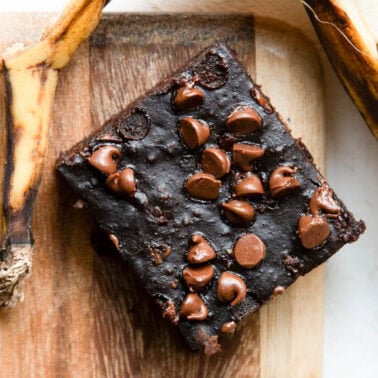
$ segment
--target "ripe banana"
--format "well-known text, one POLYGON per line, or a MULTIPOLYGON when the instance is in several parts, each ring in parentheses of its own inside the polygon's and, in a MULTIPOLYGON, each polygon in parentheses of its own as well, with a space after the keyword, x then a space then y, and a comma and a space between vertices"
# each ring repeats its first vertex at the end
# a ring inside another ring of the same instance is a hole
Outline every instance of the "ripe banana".
POLYGON ((22 299, 22 282, 31 270, 33 241, 31 226, 33 208, 41 178, 48 139, 50 118, 55 90, 58 80, 58 71, 66 65, 81 43, 88 38, 97 25, 103 8, 108 1, 104 0, 71 0, 62 14, 54 24, 46 29, 39 42, 25 49, 12 48, 4 55, 0 70, 4 78, 6 95, 6 123, 7 141, 6 162, 3 195, 3 207, 0 213, 0 309, 10 307, 22 299))
POLYGON ((344 86, 365 120, 374 136, 378 140, 378 58, 377 41, 364 22, 355 0, 305 0, 304 4, 322 45, 327 54, 330 61, 344 86))

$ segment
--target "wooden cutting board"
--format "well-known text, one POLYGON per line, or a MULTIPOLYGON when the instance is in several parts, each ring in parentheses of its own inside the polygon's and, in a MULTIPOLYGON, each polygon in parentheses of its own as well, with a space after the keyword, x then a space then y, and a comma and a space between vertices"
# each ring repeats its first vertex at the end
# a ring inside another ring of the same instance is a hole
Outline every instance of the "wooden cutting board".
MULTIPOLYGON (((293 131, 294 136, 302 136, 320 168, 324 168, 324 111, 322 75, 318 58, 313 47, 299 32, 271 20, 255 19, 251 16, 163 15, 112 15, 104 17, 96 33, 79 50, 68 68, 62 71, 56 97, 47 161, 34 215, 35 254, 33 272, 26 285, 24 302, 10 312, 0 314, 0 376, 5 377, 254 377, 320 377, 322 372, 323 272, 321 268, 302 278, 282 296, 245 320, 233 337, 224 342, 224 352, 209 358, 188 349, 175 329, 162 319, 126 264, 103 248, 94 254, 90 241, 94 226, 86 210, 74 208, 75 198, 56 175, 53 165, 60 151, 67 149, 101 125, 105 120, 180 66, 203 48, 219 40, 226 39, 257 83, 261 84, 293 131)), ((44 15, 1 15, 0 45, 3 49, 16 41, 27 41, 36 37, 36 31, 52 17, 44 15)), ((4 140, 4 114, 1 114, 1 132, 4 140)))

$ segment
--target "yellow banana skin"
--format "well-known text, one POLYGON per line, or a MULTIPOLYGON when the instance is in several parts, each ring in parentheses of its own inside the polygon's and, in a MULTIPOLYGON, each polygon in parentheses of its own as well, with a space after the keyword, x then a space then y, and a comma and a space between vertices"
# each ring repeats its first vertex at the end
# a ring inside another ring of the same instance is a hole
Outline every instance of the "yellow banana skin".
POLYGON ((72 0, 55 23, 46 29, 39 42, 27 48, 5 54, 0 67, 5 81, 7 121, 7 162, 5 170, 2 211, 0 217, 0 309, 10 307, 22 299, 22 285, 24 278, 31 272, 33 239, 31 227, 31 223, 34 204, 42 174, 48 141, 50 119, 59 70, 67 64, 81 43, 88 38, 98 24, 106 0, 72 0))
POLYGON ((339 78, 360 112, 376 139, 378 139, 378 58, 377 45, 363 23, 358 21, 357 12, 353 11, 353 1, 347 0, 343 1, 337 0, 305 0, 306 9, 323 47, 327 54, 329 59, 339 78))

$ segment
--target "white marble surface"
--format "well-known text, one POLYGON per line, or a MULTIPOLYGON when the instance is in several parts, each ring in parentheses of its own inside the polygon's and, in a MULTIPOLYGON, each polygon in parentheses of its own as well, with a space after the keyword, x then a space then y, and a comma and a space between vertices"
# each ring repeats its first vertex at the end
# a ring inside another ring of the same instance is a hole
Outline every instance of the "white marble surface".
MULTIPOLYGON (((324 357, 324 378, 378 378, 378 203, 377 199, 378 177, 378 144, 374 139, 327 63, 323 66, 325 74, 328 122, 327 127, 327 165, 329 182, 358 218, 365 219, 368 228, 365 234, 357 244, 347 246, 327 263, 326 274, 324 357)), ((65 0, 14 0, 0 3, 0 12, 11 11, 58 11, 64 6, 65 0)), ((149 0, 128 1, 122 0, 113 0, 108 7, 108 11, 154 11, 167 8, 167 1, 149 0)), ((204 9, 211 10, 211 3, 218 8, 227 0, 199 1, 175 0, 173 10, 199 10, 204 9)), ((239 1, 235 11, 244 11, 253 1, 239 1)), ((305 21, 303 30, 311 39, 315 38, 305 21)), ((293 3, 297 6, 298 0, 289 0, 284 4, 293 3)))

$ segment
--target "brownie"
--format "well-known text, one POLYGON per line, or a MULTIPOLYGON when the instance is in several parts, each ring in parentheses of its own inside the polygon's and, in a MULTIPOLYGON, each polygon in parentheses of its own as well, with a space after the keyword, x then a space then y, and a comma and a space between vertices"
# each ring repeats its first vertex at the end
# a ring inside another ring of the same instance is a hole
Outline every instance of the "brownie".
POLYGON ((281 293, 301 275, 305 274, 324 262, 346 243, 355 241, 364 230, 364 223, 356 220, 337 197, 314 165, 311 155, 300 141, 294 139, 259 86, 254 83, 232 53, 224 45, 215 45, 201 53, 171 78, 163 81, 150 92, 105 123, 101 129, 65 153, 58 160, 57 169, 90 210, 101 229, 105 232, 160 307, 163 315, 179 328, 189 346, 195 350, 204 349, 205 353, 212 354, 220 349, 218 337, 232 332, 240 321, 273 297, 281 293))

